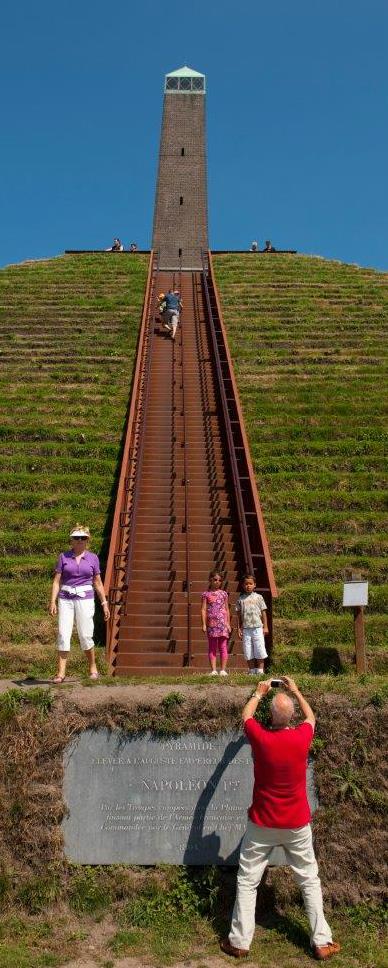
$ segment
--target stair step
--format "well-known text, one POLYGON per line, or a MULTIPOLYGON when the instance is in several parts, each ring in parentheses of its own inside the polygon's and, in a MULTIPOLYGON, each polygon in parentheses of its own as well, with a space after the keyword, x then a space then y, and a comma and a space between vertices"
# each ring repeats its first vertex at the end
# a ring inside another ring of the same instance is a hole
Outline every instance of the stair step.
MULTIPOLYGON (((139 675, 147 675, 152 674, 157 675, 170 674, 176 672, 177 674, 204 673, 209 672, 209 665, 207 657, 191 656, 191 662, 190 667, 187 663, 187 654, 183 655, 169 654, 162 657, 158 654, 145 656, 139 653, 138 655, 127 656, 123 657, 118 656, 115 663, 115 672, 124 675, 138 674, 139 675)), ((229 671, 238 670, 247 671, 246 663, 243 656, 235 661, 230 657, 228 664, 229 671)))
MULTIPOLYGON (((184 328, 179 330, 176 345, 160 337, 163 331, 156 310, 151 310, 150 333, 160 334, 154 340, 141 466, 137 467, 136 517, 131 535, 128 527, 123 531, 123 546, 128 548, 130 538, 132 559, 128 563, 130 577, 122 608, 115 665, 116 675, 182 674, 208 671, 207 640, 201 628, 200 609, 202 591, 207 587, 209 571, 214 567, 221 569, 233 608, 239 589, 239 580, 243 559, 227 443, 219 402, 206 309, 199 276, 184 275, 179 281, 186 307, 183 316, 184 328), (190 667, 188 663, 187 622, 190 614, 192 624, 190 635, 190 667), (194 305, 193 287, 198 291, 200 320, 194 305), (190 588, 184 591, 188 561, 190 588), (202 349, 197 344, 198 326, 201 335, 202 349), (184 527, 188 508, 187 532, 184 527), (145 613, 148 594, 150 605, 145 613)), ((178 275, 167 272, 154 275, 151 300, 155 301, 157 293, 177 284, 178 275)), ((240 643, 235 632, 231 641, 230 668, 246 669, 240 643)), ((133 485, 127 497, 129 509, 134 496, 133 485)), ((225 386, 229 396, 230 381, 227 376, 225 386)), ((115 574, 123 579, 126 572, 118 570, 115 574)))
POLYGON ((177 656, 172 653, 168 653, 163 655, 157 653, 153 654, 155 655, 140 653, 129 656, 118 656, 115 667, 117 672, 124 667, 129 668, 138 666, 142 666, 148 669, 149 673, 153 665, 157 665, 161 668, 179 666, 183 667, 183 656, 179 658, 182 660, 177 662, 177 656))
MULTIPOLYGON (((165 607, 171 606, 175 608, 177 604, 182 603, 187 604, 188 597, 186 593, 182 591, 174 590, 171 593, 164 591, 153 592, 152 597, 152 609, 154 610, 157 605, 165 605, 165 607)), ((138 588, 130 590, 127 601, 128 603, 128 607, 135 604, 144 606, 144 583, 138 583, 138 588)))
MULTIPOLYGON (((141 635, 132 635, 123 632, 123 635, 119 634, 118 641, 120 649, 120 654, 139 653, 148 654, 153 651, 159 652, 164 650, 167 654, 172 651, 179 652, 185 652, 188 647, 188 638, 187 633, 174 636, 158 636, 145 638, 141 635)), ((207 640, 202 632, 202 637, 193 634, 191 637, 191 645, 196 652, 207 656, 207 640)))

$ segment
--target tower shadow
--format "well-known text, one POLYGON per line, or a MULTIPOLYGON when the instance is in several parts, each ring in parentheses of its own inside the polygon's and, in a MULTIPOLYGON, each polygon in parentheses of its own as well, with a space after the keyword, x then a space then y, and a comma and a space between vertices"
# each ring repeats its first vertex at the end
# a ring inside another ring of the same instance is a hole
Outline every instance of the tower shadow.
POLYGON ((209 834, 204 834, 204 829, 207 810, 212 799, 226 770, 246 741, 245 736, 241 735, 236 740, 232 740, 226 748, 223 756, 206 785, 199 798, 195 808, 183 860, 184 866, 199 865, 219 865, 234 866, 238 864, 238 860, 241 840, 234 850, 227 856, 220 856, 221 838, 215 831, 209 834))

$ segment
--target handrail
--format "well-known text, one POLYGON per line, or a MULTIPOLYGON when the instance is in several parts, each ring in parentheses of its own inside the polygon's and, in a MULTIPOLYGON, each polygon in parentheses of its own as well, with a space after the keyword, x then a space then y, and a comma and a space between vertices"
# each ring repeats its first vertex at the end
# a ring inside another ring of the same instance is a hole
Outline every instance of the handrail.
POLYGON ((211 250, 204 253, 208 261, 209 273, 217 310, 217 314, 228 368, 230 376, 243 447, 246 458, 251 494, 259 529, 262 548, 270 591, 274 599, 278 594, 273 570, 271 557, 263 515, 258 494, 256 481, 251 458, 249 445, 245 429, 244 419, 230 353, 217 287, 215 282, 211 250))
MULTIPOLYGON (((125 579, 128 586, 129 581, 129 573, 132 562, 132 556, 135 530, 134 523, 136 519, 137 508, 139 500, 141 471, 143 459, 145 440, 145 431, 147 422, 148 410, 148 402, 150 391, 150 376, 153 352, 154 340, 154 332, 153 307, 150 306, 148 315, 150 320, 149 329, 148 355, 145 366, 144 375, 144 383, 145 389, 143 397, 143 403, 141 427, 139 432, 140 440, 137 459, 137 463, 132 496, 130 525, 125 572, 125 579)), ((158 268, 156 264, 154 276, 157 274, 158 268)))
MULTIPOLYGON (((187 416, 185 398, 185 359, 184 336, 184 328, 181 322, 181 355, 182 377, 182 400, 183 422, 184 454, 184 516, 185 538, 185 559, 186 581, 187 603, 187 665, 191 666, 192 650, 191 607, 191 572, 189 540, 190 528, 190 486, 187 449, 187 416)), ((179 277, 179 289, 181 294, 182 267, 180 262, 179 277)))
MULTIPOLYGON (((138 336, 135 368, 133 376, 130 402, 120 476, 118 485, 111 537, 104 583, 105 595, 109 596, 112 583, 112 577, 115 570, 115 560, 119 549, 122 545, 122 529, 120 525, 120 518, 123 510, 128 470, 131 460, 131 450, 133 446, 133 438, 136 427, 136 419, 138 411, 138 403, 141 393, 141 375, 144 362, 145 342, 145 336, 149 312, 150 292, 151 294, 153 276, 155 271, 155 255, 152 249, 150 259, 142 313, 142 318, 138 336)), ((114 642, 113 637, 116 619, 117 604, 112 603, 111 616, 107 626, 107 638, 106 643, 107 659, 110 665, 114 642)))
MULTIPOLYGON (((193 296, 195 327, 195 333, 199 360, 208 355, 210 348, 207 339, 205 348, 203 334, 200 318, 200 307, 203 297, 202 273, 198 271, 193 278, 193 296), (201 301, 199 297, 199 288, 201 295, 201 301)), ((208 420, 204 419, 204 438, 206 450, 208 457, 208 466, 209 482, 216 469, 216 461, 214 451, 214 443, 211 425, 208 420)), ((200 367, 199 374, 200 389, 203 413, 209 412, 209 390, 205 367, 200 367)), ((218 513, 217 500, 215 499, 214 488, 210 485, 210 496, 212 519, 215 524, 218 520, 218 513)), ((217 565, 219 556, 218 549, 216 549, 217 541, 213 542, 214 558, 214 564, 217 565)))
POLYGON ((233 435, 227 402, 224 382, 212 310, 206 274, 206 264, 202 254, 203 273, 204 287, 210 326, 210 330, 213 346, 215 362, 218 378, 222 405, 222 409, 228 443, 237 507, 237 511, 243 547, 244 559, 244 570, 254 573, 253 562, 247 528, 239 474, 235 450, 233 435))

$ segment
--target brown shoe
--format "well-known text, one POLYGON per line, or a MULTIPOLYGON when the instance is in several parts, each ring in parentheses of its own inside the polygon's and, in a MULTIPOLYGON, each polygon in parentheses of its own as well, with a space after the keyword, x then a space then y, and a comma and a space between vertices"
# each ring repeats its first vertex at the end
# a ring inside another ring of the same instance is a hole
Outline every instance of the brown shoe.
POLYGON ((318 960, 327 960, 338 953, 341 947, 339 943, 335 942, 331 942, 323 946, 313 945, 313 951, 314 957, 318 960))
POLYGON ((247 957, 249 953, 249 949, 240 949, 235 947, 230 943, 228 938, 220 941, 220 947, 222 951, 228 955, 232 956, 236 958, 242 958, 247 957))

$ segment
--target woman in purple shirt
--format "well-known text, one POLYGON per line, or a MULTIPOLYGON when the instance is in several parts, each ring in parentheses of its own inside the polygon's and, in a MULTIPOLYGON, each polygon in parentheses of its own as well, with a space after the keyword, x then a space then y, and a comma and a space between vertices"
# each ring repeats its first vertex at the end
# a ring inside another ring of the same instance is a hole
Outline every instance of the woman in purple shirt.
POLYGON ((81 648, 87 656, 90 679, 98 679, 98 671, 96 665, 93 636, 94 626, 93 621, 95 605, 94 600, 94 592, 96 591, 103 607, 104 619, 108 621, 110 614, 100 573, 99 558, 88 550, 87 544, 90 537, 90 529, 77 525, 70 535, 71 541, 71 549, 60 554, 56 566, 52 589, 49 611, 52 616, 57 615, 57 600, 58 602, 58 671, 53 681, 60 684, 64 681, 66 673, 66 665, 70 649, 70 642, 75 618, 81 648))

